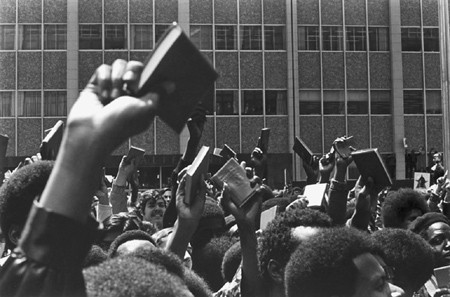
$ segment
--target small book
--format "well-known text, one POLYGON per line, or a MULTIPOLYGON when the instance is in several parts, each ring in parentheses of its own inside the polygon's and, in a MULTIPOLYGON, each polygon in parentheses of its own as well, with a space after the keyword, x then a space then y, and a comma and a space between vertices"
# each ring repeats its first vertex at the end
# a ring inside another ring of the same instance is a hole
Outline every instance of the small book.
POLYGON ((169 94, 163 92, 159 92, 160 97, 157 106, 156 114, 173 129, 179 134, 185 125, 193 110, 198 104, 202 105, 206 110, 212 111, 214 92, 214 81, 219 77, 211 64, 204 55, 195 46, 189 39, 183 31, 180 26, 175 23, 166 30, 166 31, 156 44, 155 48, 145 62, 138 86, 139 89, 136 95, 141 98, 146 96, 149 92, 156 92, 162 88, 160 84, 167 81, 175 84, 174 90, 169 94))
POLYGON ((447 288, 450 284, 450 266, 442 266, 444 267, 435 268, 434 270, 434 274, 436 278, 437 283, 439 288, 447 288))
POLYGON ((276 205, 266 210, 261 213, 260 222, 260 228, 261 230, 265 230, 268 224, 276 217, 278 206, 276 205))
POLYGON ((127 156, 127 159, 131 160, 132 159, 136 158, 140 158, 144 156, 145 152, 145 150, 144 149, 133 146, 130 146, 127 156))
POLYGON ((43 140, 40 147, 40 153, 43 160, 54 160, 56 159, 63 136, 64 130, 64 121, 59 120, 48 133, 43 140))
POLYGON ((185 193, 184 202, 189 205, 192 204, 196 194, 195 190, 201 180, 202 173, 205 177, 205 179, 208 172, 209 162, 209 146, 202 146, 198 153, 196 157, 187 171, 186 174, 185 193))
POLYGON ((236 153, 233 149, 226 144, 224 144, 222 149, 221 150, 219 154, 224 158, 227 160, 231 158, 236 158, 237 154, 236 153))
POLYGON ((231 198, 238 207, 242 207, 255 193, 258 188, 256 185, 253 189, 250 184, 250 181, 247 177, 245 169, 241 167, 235 159, 231 158, 226 162, 224 166, 217 171, 215 175, 211 177, 211 180, 217 188, 222 189, 226 182, 231 192, 231 198))
POLYGON ((326 191, 327 191, 328 184, 326 183, 319 183, 317 184, 310 184, 305 186, 303 195, 307 197, 308 203, 308 207, 311 208, 321 208, 325 201, 324 199, 326 191))
POLYGON ((260 130, 262 131, 258 140, 257 147, 259 147, 262 151, 263 153, 267 153, 268 151, 269 144, 270 128, 264 128, 260 130))
POLYGON ((295 137, 293 149, 295 153, 299 155, 302 160, 308 164, 312 164, 313 157, 313 153, 305 143, 299 137, 295 137))
POLYGON ((372 177, 374 181, 376 188, 383 188, 392 185, 392 181, 390 176, 380 155, 377 148, 372 148, 368 149, 364 149, 355 151, 351 154, 361 176, 362 176, 363 180, 367 180, 368 177, 372 177))

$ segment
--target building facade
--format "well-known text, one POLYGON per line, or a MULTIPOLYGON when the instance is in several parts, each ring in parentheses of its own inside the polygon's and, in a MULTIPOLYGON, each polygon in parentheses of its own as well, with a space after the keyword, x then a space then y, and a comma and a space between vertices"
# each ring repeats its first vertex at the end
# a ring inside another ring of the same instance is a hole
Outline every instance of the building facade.
MULTIPOLYGON (((70 108, 96 68, 103 63, 111 64, 116 58, 144 61, 165 29, 174 21, 178 22, 215 67, 221 77, 216 82, 214 114, 209 114, 202 141, 212 147, 221 147, 226 143, 246 159, 256 144, 260 128, 271 127, 269 166, 269 185, 283 187, 285 168, 289 179, 300 180, 305 178, 299 158, 292 154, 293 137, 300 136, 316 154, 327 153, 335 137, 353 134, 356 148, 378 147, 393 175, 399 179, 405 179, 405 137, 409 149, 442 151, 442 122, 438 11, 438 0, 0 0, 0 133, 10 137, 7 153, 6 167, 14 167, 22 158, 35 154, 45 133, 56 121, 65 119, 70 108)), ((188 133, 176 134, 157 118, 151 128, 117 149, 107 164, 112 172, 131 144, 146 149, 147 155, 140 171, 143 187, 163 187, 186 145, 188 133)), ((348 177, 356 178, 356 170, 351 166, 348 177)))

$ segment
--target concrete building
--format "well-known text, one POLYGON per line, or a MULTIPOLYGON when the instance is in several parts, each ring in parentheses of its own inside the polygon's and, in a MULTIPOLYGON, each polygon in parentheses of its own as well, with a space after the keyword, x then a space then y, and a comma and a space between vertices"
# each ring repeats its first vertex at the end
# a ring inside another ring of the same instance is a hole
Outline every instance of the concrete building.
MULTIPOLYGON (((221 147, 225 143, 235 149, 244 160, 256 144, 261 127, 271 127, 269 184, 282 188, 285 167, 293 180, 305 179, 300 160, 292 154, 293 137, 300 136, 316 154, 326 153, 336 136, 353 135, 357 148, 378 147, 396 178, 405 179, 405 150, 402 142, 405 137, 409 148, 442 151, 442 122, 438 15, 438 0, 0 0, 0 133, 10 137, 6 160, 7 167, 13 167, 25 157, 35 154, 45 133, 58 119, 63 119, 96 68, 103 63, 112 63, 116 58, 144 60, 168 25, 176 20, 215 66, 220 75, 216 83, 215 100, 216 111, 208 117, 202 142, 212 147, 221 147)), ((187 131, 178 136, 157 118, 152 127, 116 150, 107 165, 112 173, 130 144, 145 148, 147 155, 140 171, 144 187, 163 187, 186 145, 187 131)), ((355 169, 350 167, 349 178, 356 178, 355 169)))

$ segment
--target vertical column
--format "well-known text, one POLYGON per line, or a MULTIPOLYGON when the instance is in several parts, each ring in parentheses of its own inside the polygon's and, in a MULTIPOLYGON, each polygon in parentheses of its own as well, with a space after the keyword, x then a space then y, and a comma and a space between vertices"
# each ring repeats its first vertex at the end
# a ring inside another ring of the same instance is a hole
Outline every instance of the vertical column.
MULTIPOLYGON (((178 23, 182 28, 187 35, 190 36, 190 13, 189 0, 179 0, 178 3, 178 23)), ((183 154, 186 149, 188 140, 189 138, 189 132, 187 128, 187 126, 185 126, 185 127, 179 136, 180 150, 180 154, 183 154)))
POLYGON ((67 102, 67 108, 69 112, 73 104, 77 98, 79 93, 78 76, 78 51, 79 47, 78 30, 78 0, 67 1, 67 102))
POLYGON ((448 0, 439 0, 439 22, 440 42, 441 64, 441 98, 442 102, 443 124, 443 150, 444 154, 443 163, 444 167, 448 169, 450 166, 450 109, 449 94, 450 90, 449 79, 450 48, 448 44, 450 32, 449 25, 449 11, 448 0))
POLYGON ((390 20, 390 36, 391 58, 392 93, 392 105, 393 127, 393 147, 396 160, 396 179, 405 179, 405 159, 403 143, 404 133, 403 83, 401 37, 401 25, 400 4, 400 0, 389 0, 390 20))

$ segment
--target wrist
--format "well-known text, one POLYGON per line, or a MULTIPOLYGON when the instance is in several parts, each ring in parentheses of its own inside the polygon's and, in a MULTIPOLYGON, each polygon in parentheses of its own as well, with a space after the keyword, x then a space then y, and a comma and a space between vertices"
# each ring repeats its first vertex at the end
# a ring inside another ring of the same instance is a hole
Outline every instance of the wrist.
POLYGON ((330 182, 330 190, 339 191, 346 191, 346 183, 344 182, 339 181, 333 178, 330 182))
POLYGON ((126 178, 124 178, 119 175, 114 179, 113 183, 114 185, 120 188, 126 188, 126 178))

